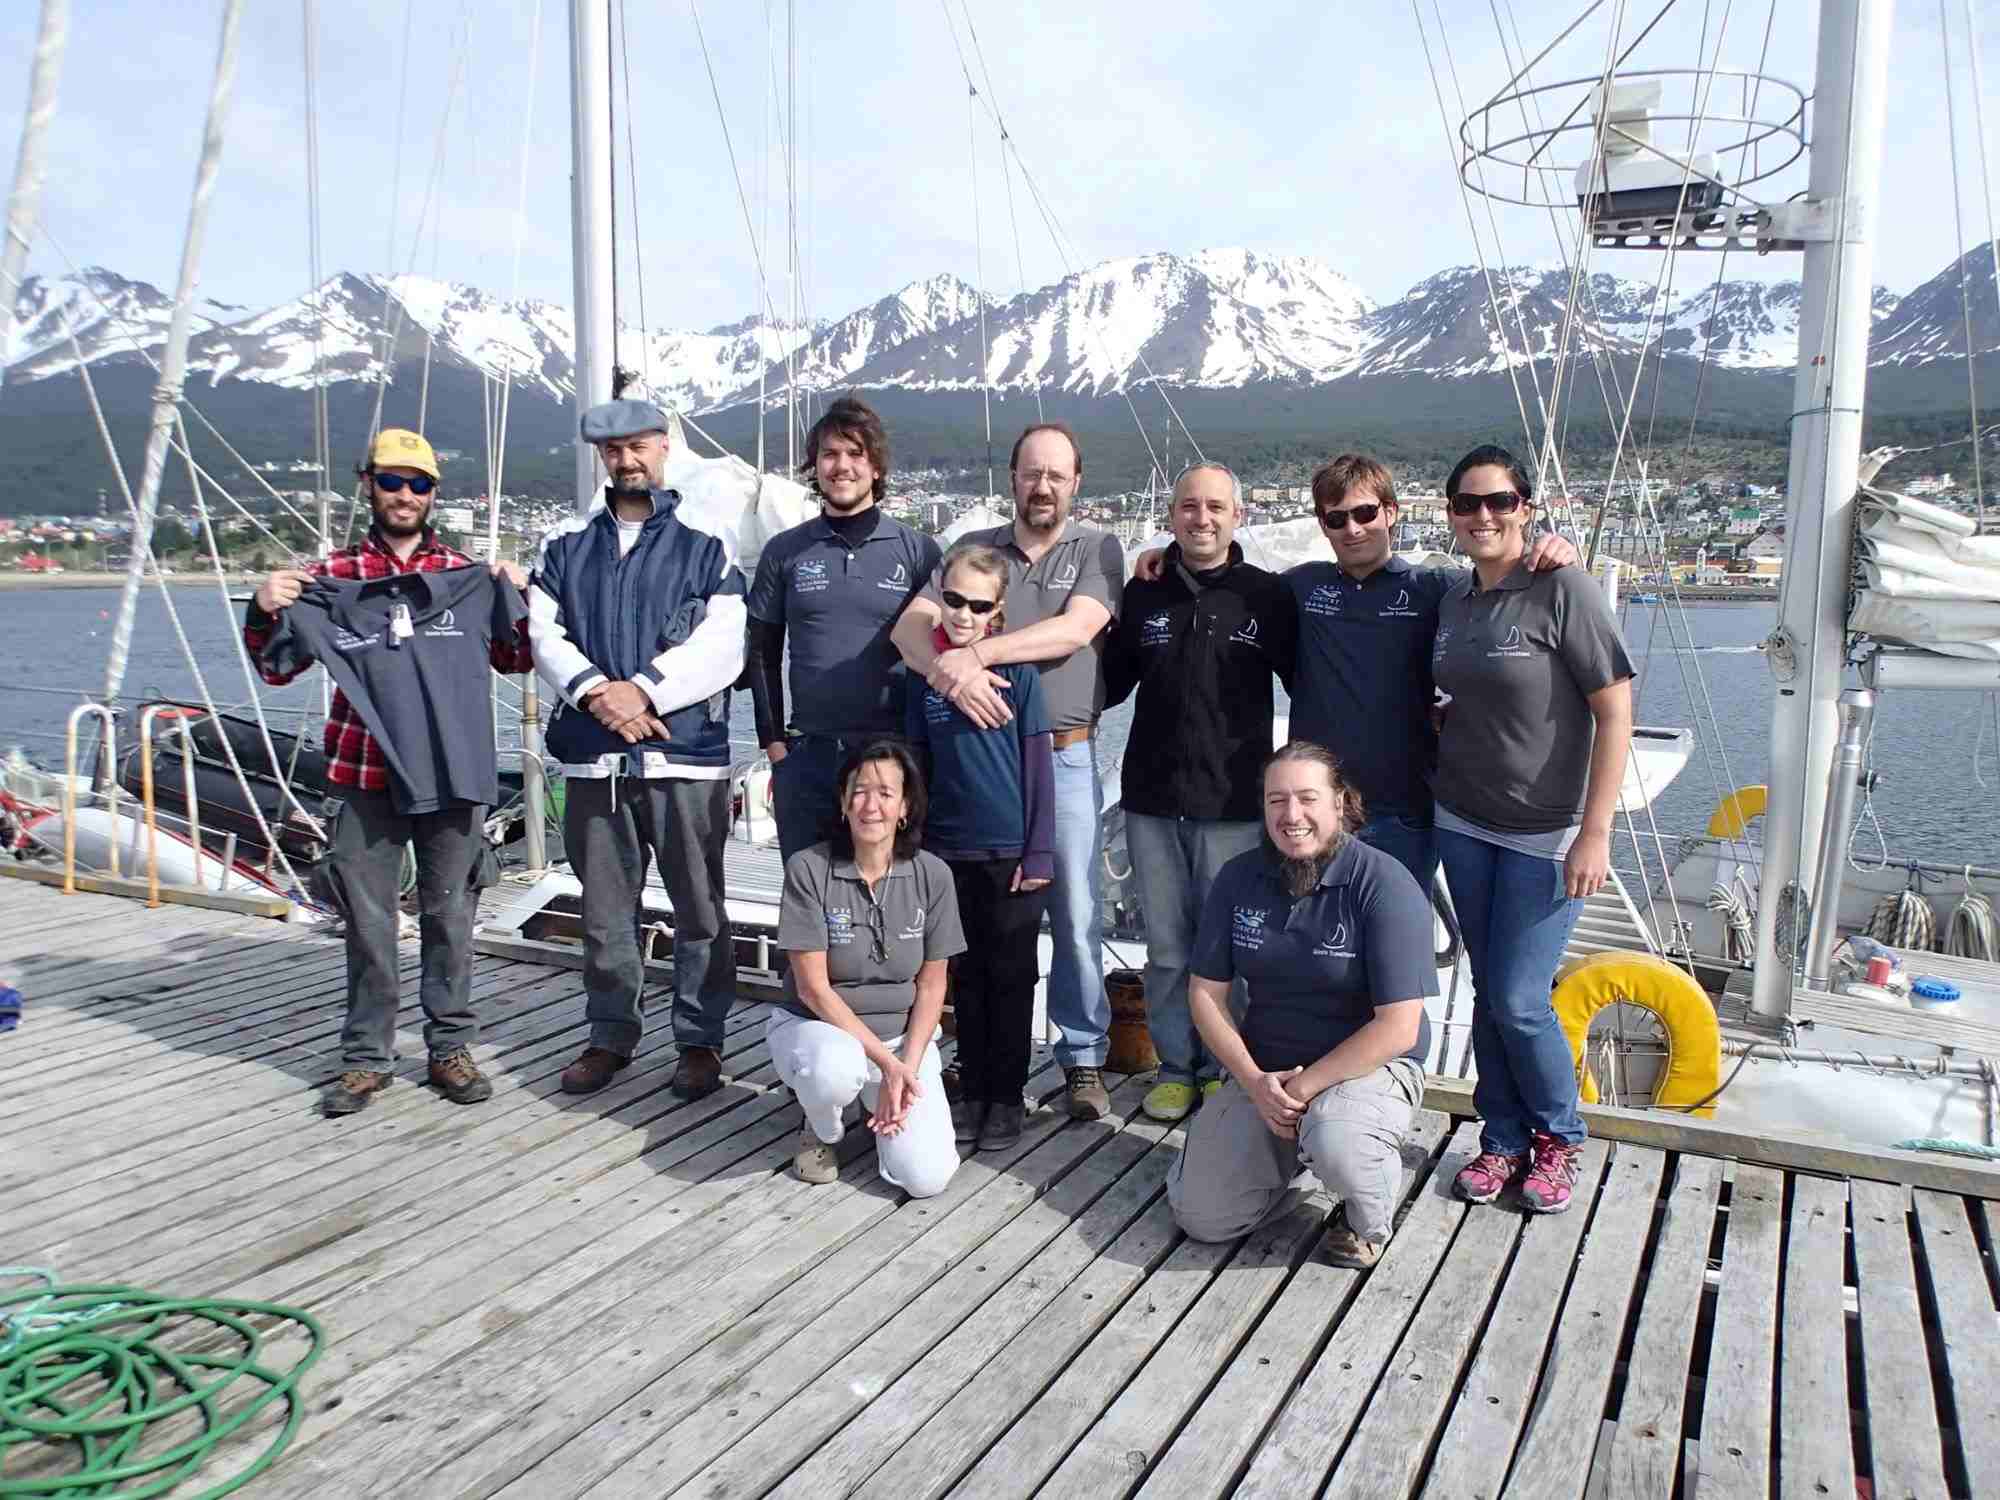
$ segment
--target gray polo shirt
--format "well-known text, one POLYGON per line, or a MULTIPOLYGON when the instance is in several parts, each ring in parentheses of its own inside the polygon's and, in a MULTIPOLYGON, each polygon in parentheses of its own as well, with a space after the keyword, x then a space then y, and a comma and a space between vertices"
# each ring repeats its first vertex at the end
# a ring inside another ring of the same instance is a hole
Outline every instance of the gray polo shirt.
MULTIPOLYGON (((1116 618, 1121 604, 1125 575, 1122 547, 1115 535, 1072 520, 1065 525, 1060 539, 1032 563, 1016 543, 1013 524, 965 534, 958 541, 993 546, 1009 560, 1010 582, 1004 598, 1007 630, 1015 630, 1061 614, 1073 594, 1098 600, 1116 618)), ((1051 728, 1057 732, 1094 725, 1105 703, 1105 683, 1102 660, 1109 628, 1067 658, 1037 663, 1051 728)), ((941 580, 934 576, 925 595, 939 603, 941 580)))
POLYGON ((1532 573, 1523 562, 1492 589, 1479 590, 1476 573, 1470 573, 1442 600, 1432 655, 1432 676, 1453 701, 1446 714, 1433 786, 1440 812, 1504 834, 1548 834, 1580 823, 1595 727, 1587 696, 1633 675, 1632 663, 1596 579, 1579 567, 1532 573))
POLYGON ((936 540, 884 515, 866 539, 850 545, 820 516, 772 538, 761 555, 746 605, 751 619, 784 627, 790 658, 790 724, 796 732, 810 734, 900 733, 906 672, 889 635, 898 616, 936 570, 941 554, 936 540))
MULTIPOLYGON (((923 962, 951 958, 966 950, 951 872, 939 857, 920 850, 911 860, 897 859, 872 893, 851 858, 836 859, 827 843, 819 843, 797 853, 786 864, 777 945, 788 952, 825 952, 831 986, 874 1034, 887 1041, 903 1034, 915 997, 915 980, 923 962)), ((788 969, 779 1007, 810 1019, 814 1013, 798 996, 795 978, 788 969)))
POLYGON ((1392 557, 1367 578, 1356 580, 1332 562, 1303 563, 1282 575, 1298 610, 1298 654, 1290 717, 1290 736, 1319 743, 1338 755, 1345 776, 1360 791, 1369 817, 1389 812, 1427 820, 1432 802, 1427 780, 1435 758, 1436 736, 1429 719, 1432 702, 1431 653, 1441 599, 1463 576, 1455 569, 1415 569, 1406 559, 1392 557))

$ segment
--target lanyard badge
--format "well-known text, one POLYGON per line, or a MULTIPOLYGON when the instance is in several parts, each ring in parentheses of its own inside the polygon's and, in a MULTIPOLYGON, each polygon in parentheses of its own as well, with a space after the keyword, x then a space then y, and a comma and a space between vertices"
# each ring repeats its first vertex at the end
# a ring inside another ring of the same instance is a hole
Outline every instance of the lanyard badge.
POLYGON ((394 646, 412 637, 414 633, 411 611, 406 601, 398 601, 393 605, 389 623, 390 644, 394 646))

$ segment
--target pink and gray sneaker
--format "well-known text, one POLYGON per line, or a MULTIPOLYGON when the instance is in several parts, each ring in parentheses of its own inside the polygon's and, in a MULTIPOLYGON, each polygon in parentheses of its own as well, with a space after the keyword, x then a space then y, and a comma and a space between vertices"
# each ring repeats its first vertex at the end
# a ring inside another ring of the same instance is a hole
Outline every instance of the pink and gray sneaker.
POLYGON ((1531 1165, 1519 1188, 1523 1204, 1530 1212, 1544 1214, 1562 1213, 1570 1206, 1573 1186, 1577 1178, 1580 1147, 1568 1144, 1550 1135, 1538 1133, 1532 1138, 1531 1165))
POLYGON ((1508 1154, 1490 1151, 1483 1151, 1455 1175, 1454 1189, 1461 1198, 1476 1204, 1490 1203, 1495 1200, 1529 1163, 1528 1154, 1508 1154))

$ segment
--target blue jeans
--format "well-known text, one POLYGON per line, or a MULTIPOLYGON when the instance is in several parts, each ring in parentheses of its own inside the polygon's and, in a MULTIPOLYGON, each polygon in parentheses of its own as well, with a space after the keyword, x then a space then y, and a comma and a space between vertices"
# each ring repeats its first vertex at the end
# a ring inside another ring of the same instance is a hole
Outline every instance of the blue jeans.
POLYGON ((1149 1033, 1160 1058, 1159 1081, 1185 1084, 1222 1076, 1220 1066, 1207 1052, 1192 1021, 1188 998, 1189 970, 1200 916, 1217 873, 1227 860, 1258 846, 1262 829, 1260 822, 1187 819, 1127 813, 1125 821, 1128 854, 1146 924, 1147 956, 1144 978, 1149 1033))
POLYGON ((786 739, 787 755, 772 767, 775 819, 782 860, 789 861, 792 855, 823 840, 828 826, 839 814, 836 778, 839 766, 847 754, 861 743, 861 737, 843 738, 827 735, 792 735, 786 739))
POLYGON ((1554 975, 1583 903, 1567 898, 1562 862, 1508 850, 1453 830, 1438 829, 1436 838, 1475 987, 1471 1038, 1478 1072, 1473 1101, 1483 1121, 1482 1149, 1509 1154, 1526 1153, 1533 1133, 1545 1133, 1573 1145, 1585 1139, 1575 1064, 1550 999, 1554 975))
POLYGON ((1420 819, 1387 808, 1370 817, 1357 832, 1358 839, 1397 859, 1417 880, 1426 897, 1430 898, 1439 863, 1437 837, 1429 817, 1420 819))
POLYGON ((1103 881, 1102 842, 1102 790, 1098 775, 1095 740, 1089 739, 1054 751, 1054 804, 1055 876, 1048 906, 1054 951, 1046 990, 1048 1018, 1059 1034, 1053 1052, 1061 1067, 1101 1067, 1107 1055, 1110 1006, 1104 987, 1101 958, 1103 881))

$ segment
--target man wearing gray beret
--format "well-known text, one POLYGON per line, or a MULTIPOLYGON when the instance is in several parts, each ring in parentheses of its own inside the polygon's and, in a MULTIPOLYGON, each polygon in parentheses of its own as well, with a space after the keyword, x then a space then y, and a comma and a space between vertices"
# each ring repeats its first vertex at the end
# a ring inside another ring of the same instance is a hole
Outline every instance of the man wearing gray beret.
POLYGON ((724 906, 723 844, 730 826, 729 690, 744 668, 745 584, 730 543, 682 512, 680 494, 661 485, 670 442, 666 414, 650 401, 618 400, 591 407, 581 419, 582 437, 597 447, 609 476, 604 505, 558 526, 543 542, 529 593, 530 631, 537 672, 559 700, 546 742, 565 770, 564 837, 571 865, 581 884, 589 1035, 586 1048, 561 1076, 563 1090, 581 1094, 602 1088, 630 1062, 642 1035, 643 966, 635 920, 649 858, 657 863, 674 911, 672 1024, 680 1056, 671 1087, 681 1098, 698 1098, 720 1087, 723 1026, 735 993, 734 953, 724 906))

